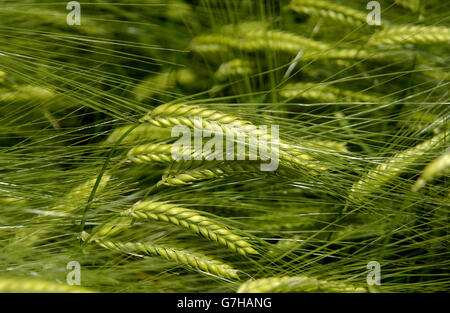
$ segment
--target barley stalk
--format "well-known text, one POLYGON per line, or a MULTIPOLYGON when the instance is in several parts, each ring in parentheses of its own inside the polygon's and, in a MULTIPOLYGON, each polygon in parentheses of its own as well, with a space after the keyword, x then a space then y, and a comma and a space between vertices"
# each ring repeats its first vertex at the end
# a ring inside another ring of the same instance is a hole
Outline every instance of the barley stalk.
POLYGON ((130 216, 139 219, 148 219, 159 220, 174 224, 185 228, 227 247, 236 252, 243 255, 254 254, 258 252, 243 238, 235 233, 224 225, 200 214, 201 212, 166 203, 149 201, 145 201, 137 204, 132 208, 124 211, 121 215, 130 216))
POLYGON ((341 282, 319 280, 315 278, 304 276, 299 276, 293 277, 285 276, 283 277, 273 277, 246 281, 240 285, 237 291, 239 293, 270 293, 308 292, 345 293, 363 293, 368 291, 362 287, 357 287, 353 285, 341 282))

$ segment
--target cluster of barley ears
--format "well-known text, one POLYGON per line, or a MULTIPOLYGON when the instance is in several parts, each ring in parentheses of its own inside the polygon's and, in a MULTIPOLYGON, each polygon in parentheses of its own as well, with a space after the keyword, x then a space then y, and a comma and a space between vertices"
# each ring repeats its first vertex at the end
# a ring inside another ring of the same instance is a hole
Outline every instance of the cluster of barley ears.
POLYGON ((446 5, 439 0, 421 1, 382 0, 381 26, 367 25, 367 1, 291 0, 276 1, 154 0, 82 3, 82 25, 66 25, 66 1, 46 3, 30 0, 25 4, 8 1, 0 8, 0 165, 0 292, 344 292, 440 292, 450 289, 449 266, 449 110, 450 25, 446 5), (234 159, 224 153, 188 152, 183 159, 174 158, 172 128, 183 125, 193 133, 200 128, 219 136, 231 135, 234 159), (262 171, 260 165, 268 161, 251 150, 262 141, 276 145, 280 166, 274 171, 262 171), (82 275, 81 286, 66 286, 67 263, 79 261, 82 275), (367 264, 373 260, 381 265, 381 286, 367 286, 367 264), (279 125, 279 138, 260 126, 279 125))

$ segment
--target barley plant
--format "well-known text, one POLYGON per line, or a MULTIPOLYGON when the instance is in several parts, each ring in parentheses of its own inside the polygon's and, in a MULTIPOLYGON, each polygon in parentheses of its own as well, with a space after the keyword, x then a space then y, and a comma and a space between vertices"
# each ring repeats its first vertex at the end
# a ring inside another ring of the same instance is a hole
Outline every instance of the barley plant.
POLYGON ((445 0, 380 0, 379 24, 368 22, 367 0, 270 0, 266 1, 218 0, 94 0, 82 2, 78 24, 67 1, 3 0, 0 9, 0 292, 441 292, 450 290, 449 218, 450 198, 449 92, 450 10, 445 0), (192 135, 184 143, 202 150, 185 150, 177 157, 174 151, 182 130, 192 135), (278 162, 274 170, 262 170, 274 152, 278 162), (78 263, 79 281, 68 283, 75 267, 78 263), (263 142, 270 143, 266 156, 257 152, 263 142), (370 272, 373 261, 379 264, 378 273, 370 272), (197 142, 193 135, 200 130, 202 137, 197 142), (369 280, 377 273, 379 281, 369 280))

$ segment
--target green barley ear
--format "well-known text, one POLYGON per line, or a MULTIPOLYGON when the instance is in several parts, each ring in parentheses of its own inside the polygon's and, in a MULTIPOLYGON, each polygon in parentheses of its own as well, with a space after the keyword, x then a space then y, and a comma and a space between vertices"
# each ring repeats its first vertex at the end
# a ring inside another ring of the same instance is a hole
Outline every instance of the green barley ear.
POLYGON ((147 144, 139 145, 129 150, 127 154, 127 159, 135 163, 149 163, 154 162, 165 163, 169 163, 175 161, 175 158, 173 157, 171 152, 172 146, 171 144, 154 144, 151 143, 147 144))
POLYGON ((385 45, 408 44, 427 44, 450 43, 450 28, 438 26, 422 26, 408 25, 406 26, 395 26, 387 28, 374 34, 369 40, 368 44, 374 46, 385 45))
POLYGON ((122 216, 130 216, 139 219, 159 220, 177 225, 201 235, 206 238, 216 242, 242 255, 255 254, 259 253, 243 238, 224 225, 208 217, 202 215, 201 212, 166 203, 150 201, 145 201, 139 203, 132 208, 122 212, 122 216))
POLYGON ((387 61, 385 60, 408 62, 413 59, 413 55, 408 51, 387 51, 364 49, 352 49, 354 48, 336 49, 335 48, 322 51, 318 52, 310 51, 306 51, 301 59, 305 61, 320 60, 336 60, 343 61, 348 60, 371 61, 387 61))
MULTIPOLYGON (((225 278, 230 279, 239 279, 237 271, 227 264, 198 253, 185 250, 175 249, 174 248, 145 242, 123 242, 98 239, 92 240, 104 248, 118 251, 124 253, 137 256, 159 256, 167 260, 182 264, 192 268, 225 278)), ((87 234, 83 236, 86 238, 87 234)))
MULTIPOLYGON (((93 230, 93 239, 112 237, 113 236, 123 232, 130 228, 131 222, 129 218, 119 216, 104 224, 99 226, 93 230)), ((85 241, 87 238, 87 233, 84 232, 80 238, 85 241)))
POLYGON ((251 28, 247 31, 243 31, 241 27, 242 30, 233 35, 229 35, 221 33, 197 36, 191 41, 190 48, 195 52, 202 54, 214 54, 220 52, 224 54, 232 52, 258 52, 277 51, 286 53, 292 55, 297 55, 299 51, 307 48, 316 51, 322 51, 331 47, 328 44, 307 38, 302 36, 279 30, 264 30, 251 28))
POLYGON ((236 175, 253 176, 260 176, 270 174, 287 177, 290 176, 285 169, 278 169, 275 171, 262 172, 260 162, 249 161, 245 162, 235 161, 233 162, 222 162, 218 164, 215 163, 211 164, 207 164, 191 169, 186 170, 175 174, 165 174, 158 183, 158 185, 174 186, 179 186, 191 184, 199 181, 232 176, 236 175))
POLYGON ((281 293, 304 292, 311 292, 318 293, 316 292, 337 293, 364 293, 368 291, 365 288, 356 286, 342 282, 319 280, 318 279, 306 276, 302 276, 292 277, 287 276, 283 277, 273 277, 247 281, 240 285, 237 291, 239 293, 281 293))
POLYGON ((76 286, 72 286, 64 284, 32 278, 0 278, 0 293, 89 293, 94 292, 88 289, 76 286))
POLYGON ((214 122, 228 126, 244 128, 253 124, 251 122, 243 120, 238 117, 222 112, 195 105, 188 105, 182 103, 178 104, 167 103, 159 106, 139 120, 142 122, 146 122, 161 127, 171 127, 177 125, 185 125, 190 127, 194 127, 193 117, 200 117, 206 120, 205 125, 208 126, 208 122, 214 122))
MULTIPOLYGON (((140 124, 120 142, 122 145, 129 144, 136 144, 171 138, 171 134, 170 130, 166 128, 162 128, 147 124, 140 124)), ((104 143, 106 145, 111 146, 118 141, 131 128, 136 125, 127 125, 115 129, 107 138, 104 143)))
POLYGON ((381 164, 371 170, 352 186, 349 196, 349 200, 352 201, 359 202, 366 198, 402 173, 407 168, 415 163, 422 155, 439 147, 445 144, 445 141, 448 140, 449 132, 443 132, 416 146, 401 152, 389 158, 381 164))
POLYGON ((420 0, 395 0, 395 2, 396 4, 408 9, 409 9, 413 12, 417 12, 419 10, 420 6, 420 0))
MULTIPOLYGON (((246 138, 252 136, 256 138, 263 136, 267 143, 274 142, 279 146, 279 158, 282 163, 288 166, 298 166, 305 167, 314 171, 325 171, 326 167, 316 161, 308 151, 297 148, 293 145, 281 140, 276 140, 272 138, 270 134, 263 133, 251 122, 229 114, 224 112, 202 107, 196 105, 176 104, 167 103, 159 106, 139 120, 142 122, 147 122, 159 127, 170 127, 178 125, 184 125, 192 128, 196 127, 194 117, 202 117, 202 127, 209 129, 226 133, 230 131, 234 133, 244 134, 246 138)), ((167 153, 170 149, 169 145, 162 145, 159 147, 148 145, 148 147, 143 146, 130 150, 129 156, 132 161, 139 162, 147 162, 152 159, 159 160, 158 156, 155 157, 152 151, 155 149, 160 149, 167 153), (149 157, 137 158, 135 156, 145 152, 150 149, 149 157)), ((167 156, 162 159, 168 163, 174 159, 170 156, 167 156)))
POLYGON ((367 13, 346 6, 340 5, 334 2, 325 1, 319 0, 292 0, 289 6, 290 9, 298 13, 308 14, 316 17, 320 17, 353 26, 362 26, 366 24, 366 19, 367 13))
POLYGON ((232 60, 221 64, 217 71, 215 72, 214 76, 217 80, 222 81, 231 78, 240 77, 244 77, 248 76, 253 73, 252 65, 249 61, 241 59, 234 59, 232 60))
POLYGON ((163 92, 168 89, 174 87, 176 80, 176 74, 172 72, 168 73, 163 73, 148 77, 143 80, 134 88, 133 92, 136 98, 136 100, 141 101, 145 100, 163 92))
POLYGON ((288 84, 280 90, 280 97, 291 99, 304 99, 334 103, 341 99, 343 105, 347 103, 344 101, 353 102, 384 103, 385 100, 381 101, 378 97, 373 96, 359 92, 350 91, 328 86, 323 84, 309 83, 305 83, 301 82, 301 83, 288 84))
POLYGON ((435 179, 442 175, 445 175, 450 169, 450 152, 446 152, 426 166, 422 174, 415 183, 412 187, 412 191, 416 192, 420 189, 425 186, 427 182, 430 182, 435 179))
POLYGON ((14 90, 7 92, 0 92, 0 103, 7 102, 25 102, 34 100, 44 101, 54 98, 56 94, 50 89, 37 86, 27 85, 19 86, 14 88, 14 90))
MULTIPOLYGON (((97 176, 96 176, 76 186, 70 191, 66 194, 63 200, 63 204, 58 205, 55 209, 56 210, 71 212, 75 211, 86 205, 89 198, 91 192, 97 180, 97 176)), ((106 187, 112 176, 106 173, 102 177, 97 189, 98 193, 102 192, 106 187)))
POLYGON ((191 88, 195 85, 198 78, 198 76, 193 70, 186 68, 182 69, 181 69, 176 72, 176 77, 177 83, 184 87, 191 88))

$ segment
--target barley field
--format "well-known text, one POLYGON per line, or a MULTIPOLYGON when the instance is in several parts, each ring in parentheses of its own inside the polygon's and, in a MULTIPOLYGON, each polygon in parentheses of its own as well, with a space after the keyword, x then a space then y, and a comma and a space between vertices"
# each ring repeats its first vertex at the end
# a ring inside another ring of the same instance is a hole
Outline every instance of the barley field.
POLYGON ((119 293, 240 292, 246 293, 339 292, 433 293, 450 291, 449 215, 450 209, 450 101, 450 6, 442 0, 280 0, 167 0, 73 1, 1 0, 0 15, 0 292, 94 292, 119 293))

